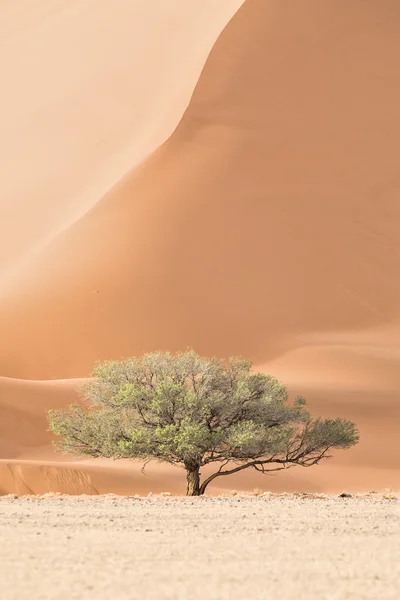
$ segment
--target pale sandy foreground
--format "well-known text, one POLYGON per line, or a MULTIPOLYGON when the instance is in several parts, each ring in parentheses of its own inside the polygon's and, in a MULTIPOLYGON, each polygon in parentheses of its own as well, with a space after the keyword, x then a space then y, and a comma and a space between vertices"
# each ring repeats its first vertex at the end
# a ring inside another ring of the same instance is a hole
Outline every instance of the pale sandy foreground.
POLYGON ((0 587, 2 600, 89 599, 117 599, 226 600, 260 599, 299 600, 397 600, 400 596, 400 500, 373 496, 366 498, 275 496, 189 499, 183 498, 85 497, 19 498, 0 498, 0 587))

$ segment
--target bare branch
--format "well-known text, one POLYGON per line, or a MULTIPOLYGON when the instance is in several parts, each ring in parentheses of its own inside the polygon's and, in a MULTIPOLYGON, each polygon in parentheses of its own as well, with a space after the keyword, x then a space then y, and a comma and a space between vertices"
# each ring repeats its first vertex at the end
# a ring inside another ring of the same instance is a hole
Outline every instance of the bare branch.
POLYGON ((141 474, 146 475, 145 471, 147 464, 149 464, 153 459, 154 458, 150 458, 146 460, 143 465, 141 469, 141 474))

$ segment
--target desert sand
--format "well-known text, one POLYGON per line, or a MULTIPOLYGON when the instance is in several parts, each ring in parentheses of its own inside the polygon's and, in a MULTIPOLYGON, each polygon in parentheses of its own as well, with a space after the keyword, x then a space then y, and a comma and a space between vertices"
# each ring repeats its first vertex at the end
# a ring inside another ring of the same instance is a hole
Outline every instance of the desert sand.
POLYGON ((400 501, 377 498, 323 498, 279 497, 203 499, 90 497, 62 497, 52 499, 24 498, 17 500, 6 498, 0 499, 2 542, 0 546, 0 584, 2 600, 23 600, 34 597, 38 600, 108 599, 111 595, 122 599, 180 599, 241 600, 245 598, 295 600, 397 600, 400 592, 400 501))
POLYGON ((400 151, 400 6, 397 0, 288 0, 252 0, 215 3, 172 1, 148 4, 119 1, 117 11, 100 2, 41 2, 42 9, 19 10, 9 1, 0 7, 1 35, 7 47, 6 92, 0 113, 5 134, 0 151, 5 168, 1 178, 0 365, 0 493, 42 493, 46 491, 141 493, 182 489, 182 472, 158 465, 151 466, 145 479, 138 464, 64 460, 53 452, 44 417, 45 408, 68 405, 96 360, 122 357, 157 349, 180 350, 189 346, 206 355, 243 355, 253 360, 255 367, 278 376, 294 394, 305 395, 315 413, 353 418, 361 428, 361 444, 320 467, 262 479, 246 472, 226 484, 231 488, 317 491, 366 490, 400 487, 400 456, 394 451, 400 414, 400 217, 398 156, 400 151))
POLYGON ((104 0, 41 0, 37 2, 4 0, 0 6, 0 25, 2 89, 0 120, 1 199, 0 204, 0 273, 2 280, 11 275, 17 267, 93 206, 126 172, 139 163, 171 134, 186 107, 211 47, 221 30, 244 0, 225 0, 216 4, 213 0, 154 0, 150 3, 133 0, 114 0, 112 4, 104 0))

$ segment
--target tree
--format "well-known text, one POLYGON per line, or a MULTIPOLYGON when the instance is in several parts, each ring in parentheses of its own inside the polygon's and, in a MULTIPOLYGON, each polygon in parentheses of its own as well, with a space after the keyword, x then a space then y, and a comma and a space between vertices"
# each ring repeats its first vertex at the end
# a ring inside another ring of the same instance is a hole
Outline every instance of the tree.
POLYGON ((202 495, 213 480, 250 468, 264 474, 298 465, 309 467, 328 457, 331 450, 348 448, 357 443, 359 437, 354 422, 340 419, 312 419, 306 408, 306 401, 299 396, 290 406, 286 388, 269 375, 252 372, 250 362, 234 358, 225 361, 200 357, 193 350, 181 353, 157 352, 122 361, 109 361, 97 364, 91 380, 82 387, 83 406, 73 405, 66 410, 49 410, 50 430, 62 438, 57 445, 64 452, 81 456, 143 459, 147 462, 153 459, 185 467, 188 496, 202 495), (200 468, 219 462, 219 468, 201 482, 200 468))

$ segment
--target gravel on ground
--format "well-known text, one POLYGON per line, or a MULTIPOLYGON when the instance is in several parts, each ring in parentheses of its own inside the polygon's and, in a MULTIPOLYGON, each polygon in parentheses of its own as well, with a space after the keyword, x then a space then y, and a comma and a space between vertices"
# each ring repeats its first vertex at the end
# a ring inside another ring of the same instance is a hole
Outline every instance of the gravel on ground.
POLYGON ((207 498, 87 496, 0 497, 0 600, 137 600, 398 600, 400 596, 400 500, 395 497, 317 497, 269 494, 252 497, 225 497, 207 498))

